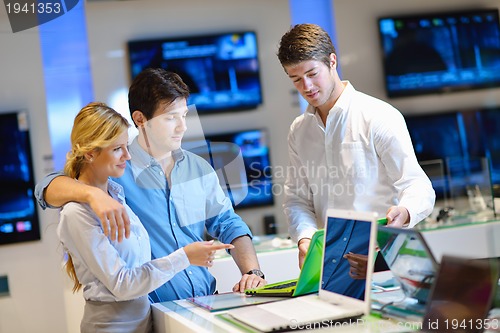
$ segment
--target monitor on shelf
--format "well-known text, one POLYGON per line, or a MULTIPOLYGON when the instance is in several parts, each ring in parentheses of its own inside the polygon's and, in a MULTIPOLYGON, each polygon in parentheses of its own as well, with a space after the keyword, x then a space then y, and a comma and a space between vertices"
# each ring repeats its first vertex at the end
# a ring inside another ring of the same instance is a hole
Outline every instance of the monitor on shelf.
POLYGON ((398 97, 465 90, 500 86, 500 29, 498 9, 479 9, 437 13, 427 13, 419 15, 397 15, 378 18, 378 29, 380 37, 384 71, 385 86, 388 97, 398 97))
POLYGON ((33 194, 34 184, 31 149, 27 114, 23 112, 10 112, 8 113, 0 113, 0 185, 2 189, 0 196, 0 244, 7 244, 37 240, 41 239, 35 198, 33 194))
POLYGON ((129 41, 128 46, 130 72, 132 79, 147 67, 160 67, 179 74, 192 92, 187 104, 194 104, 200 115, 219 112, 256 109, 262 102, 262 95, 259 68, 257 35, 252 31, 244 31, 242 32, 231 32, 208 35, 195 35, 191 36, 129 41))
POLYGON ((478 130, 477 118, 475 112, 460 112, 450 112, 405 116, 406 122, 417 158, 425 171, 433 164, 429 162, 442 160, 443 174, 435 173, 428 174, 438 198, 444 198, 458 180, 465 181, 475 174, 481 175, 485 172, 483 159, 485 152, 480 134, 470 131, 474 129, 478 130))
POLYGON ((496 107, 494 108, 489 108, 481 109, 479 113, 481 128, 480 132, 477 135, 482 137, 485 144, 486 156, 490 159, 491 167, 491 176, 493 184, 500 184, 500 111, 500 107, 496 107))
POLYGON ((220 174, 219 180, 223 189, 231 200, 235 208, 245 208, 274 205, 274 199, 272 191, 272 180, 268 136, 267 129, 252 129, 213 135, 206 135, 204 140, 184 140, 183 148, 199 155, 209 162, 216 171, 225 170, 220 174), (240 153, 243 160, 243 165, 231 164, 240 153), (238 173, 236 177, 229 175, 229 172, 238 173), (241 169, 237 170, 229 170, 234 166, 241 169))
POLYGON ((407 127, 412 140, 417 158, 422 161, 429 160, 460 157, 464 156, 465 151, 464 146, 466 139, 465 134, 465 128, 460 120, 460 114, 457 112, 446 113, 405 116, 407 127))

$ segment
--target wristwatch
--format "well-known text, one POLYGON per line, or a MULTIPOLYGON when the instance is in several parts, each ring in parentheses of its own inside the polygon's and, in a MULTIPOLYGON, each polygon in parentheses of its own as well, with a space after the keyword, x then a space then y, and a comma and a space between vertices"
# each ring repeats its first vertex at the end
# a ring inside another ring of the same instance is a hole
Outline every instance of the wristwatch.
POLYGON ((252 274, 256 275, 261 278, 264 279, 265 279, 265 275, 264 274, 261 270, 257 269, 253 269, 246 273, 247 274, 252 275, 252 274))

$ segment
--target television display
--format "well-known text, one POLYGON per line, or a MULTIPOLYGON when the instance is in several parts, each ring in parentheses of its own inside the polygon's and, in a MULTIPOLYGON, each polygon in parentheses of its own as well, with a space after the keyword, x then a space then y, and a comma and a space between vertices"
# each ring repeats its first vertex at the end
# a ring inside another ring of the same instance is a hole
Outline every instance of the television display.
POLYGON ((382 17, 378 19, 378 29, 380 37, 383 57, 385 86, 388 97, 397 97, 435 93, 441 93, 453 91, 500 86, 500 29, 498 9, 478 9, 458 12, 438 13, 430 13, 419 15, 397 16, 382 17))
POLYGON ((183 148, 199 155, 207 160, 215 170, 224 170, 222 177, 219 177, 221 185, 230 198, 235 208, 244 208, 260 206, 273 205, 274 201, 272 190, 272 180, 268 136, 266 129, 254 129, 235 132, 212 135, 206 135, 202 143, 198 140, 183 141, 183 148), (233 162, 240 153, 243 160, 243 165, 231 168, 230 164, 233 162), (237 176, 229 175, 230 172, 239 174, 237 176))
POLYGON ((417 158, 433 184, 438 199, 451 195, 460 194, 467 184, 473 181, 480 183, 489 182, 489 179, 483 179, 486 171, 483 159, 486 155, 485 142, 482 135, 483 131, 479 119, 479 114, 477 110, 460 111, 409 116, 405 117, 406 122, 417 158), (442 173, 437 172, 437 163, 440 159, 442 167, 442 173))
POLYGON ((500 111, 500 107, 492 108, 482 109, 479 113, 481 129, 478 133, 478 136, 482 136, 485 144, 486 156, 490 159, 491 167, 491 176, 493 184, 500 184, 500 111))
POLYGON ((194 104, 199 114, 203 114, 236 110, 247 110, 257 108, 262 102, 262 96, 259 69, 257 35, 252 31, 205 35, 132 41, 128 42, 128 48, 131 76, 133 78, 144 69, 150 67, 160 67, 179 74, 192 92, 187 104, 194 104))
POLYGON ((34 185, 31 150, 27 114, 23 112, 11 112, 9 113, 0 113, 0 185, 2 189, 0 193, 0 244, 6 244, 36 240, 40 239, 39 221, 36 209, 36 203, 33 193, 34 185))

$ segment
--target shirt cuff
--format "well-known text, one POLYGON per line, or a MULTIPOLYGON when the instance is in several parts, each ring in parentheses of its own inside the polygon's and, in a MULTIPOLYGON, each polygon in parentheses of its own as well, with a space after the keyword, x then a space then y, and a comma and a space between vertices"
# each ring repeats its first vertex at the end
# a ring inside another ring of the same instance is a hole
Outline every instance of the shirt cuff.
POLYGON ((307 238, 312 239, 312 238, 314 234, 317 230, 315 229, 308 229, 303 231, 299 233, 296 240, 297 244, 299 240, 300 242, 300 239, 307 238))
POLYGON ((190 266, 190 263, 188 258, 184 250, 184 248, 180 248, 168 256, 170 260, 173 269, 174 269, 175 273, 177 273, 185 269, 190 266))

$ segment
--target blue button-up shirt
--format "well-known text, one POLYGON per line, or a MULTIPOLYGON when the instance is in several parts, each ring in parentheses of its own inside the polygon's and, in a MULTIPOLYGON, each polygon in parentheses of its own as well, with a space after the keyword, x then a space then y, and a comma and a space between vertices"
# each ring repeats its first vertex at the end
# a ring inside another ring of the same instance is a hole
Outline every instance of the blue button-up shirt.
POLYGON ((342 257, 349 252, 359 254, 368 255, 370 235, 370 224, 362 221, 346 220, 336 219, 329 217, 327 225, 325 244, 325 254, 322 281, 322 288, 336 293, 345 295, 360 299, 364 299, 366 279, 359 280, 353 279, 349 276, 350 266, 348 261, 342 257))
MULTIPOLYGON (((122 177, 114 180, 125 188, 126 201, 144 225, 150 237, 153 258, 163 257, 190 243, 203 240, 205 232, 225 243, 231 243, 235 238, 246 235, 252 236, 248 227, 234 211, 230 201, 221 188, 216 174, 212 167, 201 157, 181 149, 172 153, 175 163, 170 176, 171 182, 170 187, 160 165, 146 152, 142 149, 135 138, 129 147, 131 158, 122 177)), ((205 267, 190 266, 149 295, 153 302, 160 302, 215 293, 216 280, 205 267)), ((47 177, 38 184, 34 193, 43 209, 48 206, 43 200, 43 191, 58 173, 47 177)))

